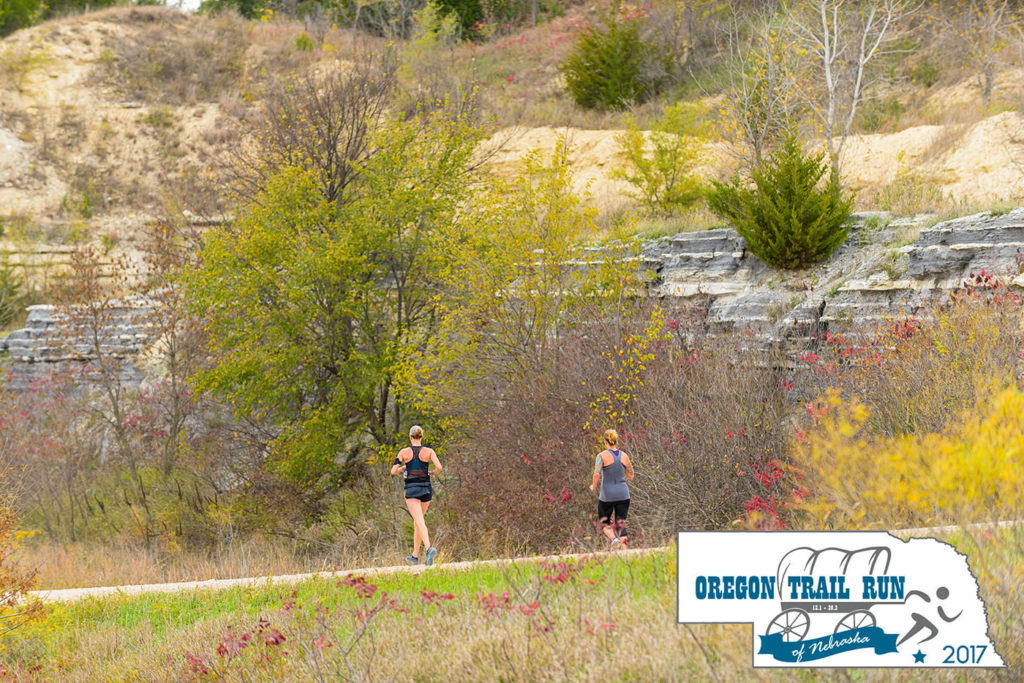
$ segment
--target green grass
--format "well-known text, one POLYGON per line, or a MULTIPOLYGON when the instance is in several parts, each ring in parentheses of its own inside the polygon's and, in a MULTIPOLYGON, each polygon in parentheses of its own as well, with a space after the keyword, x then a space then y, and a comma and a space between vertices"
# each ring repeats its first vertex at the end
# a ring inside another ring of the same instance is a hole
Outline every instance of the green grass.
MULTIPOLYGON (((687 627, 676 624, 675 552, 662 551, 644 555, 602 555, 561 565, 525 562, 460 569, 439 567, 416 574, 365 575, 368 595, 361 595, 346 574, 289 586, 258 586, 220 590, 91 599, 51 607, 45 617, 6 636, 0 662, 10 673, 34 670, 32 678, 94 680, 336 680, 349 678, 441 680, 712 680, 758 680, 777 677, 774 672, 750 670, 751 630, 747 625, 698 625, 687 627), (371 614, 360 622, 359 612, 371 614)), ((1018 673, 1021 660, 1018 625, 1021 595, 1015 578, 1022 564, 1021 534, 1006 531, 984 536, 959 535, 950 540, 969 554, 989 610, 990 632, 1011 669, 982 673, 989 680, 1010 680, 1018 673)), ((802 680, 832 679, 835 671, 800 671, 802 680)), ((876 680, 876 673, 852 671, 854 679, 876 680)))
MULTIPOLYGON (((2 660, 9 669, 42 665, 40 675, 60 677, 67 673, 99 679, 120 678, 119 672, 131 672, 129 680, 155 680, 167 675, 192 675, 187 659, 190 653, 231 680, 245 678, 247 671, 261 677, 308 679, 314 670, 317 638, 324 636, 336 645, 323 649, 324 665, 343 677, 346 659, 338 653, 363 629, 354 613, 379 605, 382 593, 398 602, 375 616, 346 658, 374 669, 376 678, 403 677, 401 663, 373 655, 382 642, 395 642, 413 629, 426 628, 434 648, 455 654, 450 658, 433 658, 424 652, 416 671, 436 671, 437 677, 465 676, 466 666, 474 678, 489 679, 520 667, 515 676, 535 679, 549 669, 585 679, 592 670, 610 676, 631 675, 664 678, 682 662, 623 660, 606 648, 614 634, 635 632, 678 654, 680 647, 698 649, 684 629, 673 627, 675 591, 674 552, 653 555, 600 557, 570 564, 566 582, 559 581, 557 568, 533 564, 476 567, 470 570, 446 570, 443 565, 424 573, 366 576, 377 587, 371 598, 362 597, 341 578, 312 580, 292 587, 260 586, 222 590, 93 599, 51 607, 44 620, 27 625, 7 638, 2 660), (235 659, 217 655, 216 650, 229 634, 256 633, 262 618, 284 635, 287 646, 247 648, 235 659), (500 606, 488 613, 480 596, 493 594, 500 606), (421 591, 453 595, 427 605, 421 591), (569 652, 558 644, 566 639, 582 642, 569 652), (647 633, 652 620, 660 625, 655 633, 647 633), (509 651, 510 662, 494 643, 509 651)), ((732 639, 730 658, 741 664, 750 639, 732 639)))

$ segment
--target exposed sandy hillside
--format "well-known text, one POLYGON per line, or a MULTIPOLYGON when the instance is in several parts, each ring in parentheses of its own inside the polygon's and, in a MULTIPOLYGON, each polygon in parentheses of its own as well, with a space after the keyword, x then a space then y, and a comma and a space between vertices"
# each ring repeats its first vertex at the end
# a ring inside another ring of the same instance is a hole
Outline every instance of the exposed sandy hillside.
POLYGON ((191 18, 172 12, 120 11, 55 22, 17 33, 0 42, 0 215, 9 229, 20 228, 42 238, 61 232, 60 226, 78 221, 110 231, 137 222, 142 216, 159 211, 170 182, 185 188, 217 151, 210 133, 224 123, 219 102, 165 103, 136 99, 111 77, 110 64, 119 59, 117 48, 137 41, 140 32, 158 28, 171 35, 191 18))
MULTIPOLYGON (((75 230, 94 236, 125 236, 148 216, 161 213, 170 199, 215 206, 220 182, 210 170, 224 150, 239 143, 237 123, 252 112, 261 84, 274 69, 310 66, 315 58, 298 55, 293 46, 302 28, 195 17, 164 9, 119 9, 55 22, 17 33, 0 42, 0 218, 4 230, 42 241, 59 241, 75 230)), ((914 172, 917 184, 972 205, 1013 200, 1024 195, 1024 119, 1013 111, 960 123, 912 127, 895 133, 861 136, 849 141, 846 157, 847 181, 858 191, 861 207, 870 205, 881 188, 902 173, 914 172)), ((608 176, 621 162, 613 130, 560 129, 544 127, 507 131, 499 137, 507 142, 490 162, 499 172, 531 149, 551 150, 560 134, 569 136, 579 189, 588 188, 595 205, 612 210, 629 202, 624 184, 608 176)), ((944 103, 964 109, 978 94, 967 81, 931 92, 929 106, 940 114, 944 103)), ((708 146, 708 175, 728 174, 731 162, 722 145, 708 146)), ((1003 74, 1007 84, 1021 83, 1021 72, 1003 74)))
MULTIPOLYGON (((880 190, 899 176, 911 178, 908 182, 942 194, 956 203, 971 206, 1013 201, 1024 199, 1024 117, 1015 112, 1004 112, 970 124, 929 125, 912 127, 896 133, 853 136, 847 142, 843 157, 847 185, 856 190, 861 208, 871 208, 880 190)), ((523 154, 538 149, 550 153, 562 136, 572 144, 570 160, 576 172, 576 184, 579 191, 589 190, 593 202, 602 209, 620 208, 630 203, 628 183, 610 177, 610 172, 625 162, 614 139, 618 131, 544 127, 504 131, 500 136, 506 143, 494 156, 491 163, 496 169, 511 168, 523 154)), ((709 175, 728 174, 734 163, 724 144, 707 144, 706 151, 709 162, 704 170, 709 175)))

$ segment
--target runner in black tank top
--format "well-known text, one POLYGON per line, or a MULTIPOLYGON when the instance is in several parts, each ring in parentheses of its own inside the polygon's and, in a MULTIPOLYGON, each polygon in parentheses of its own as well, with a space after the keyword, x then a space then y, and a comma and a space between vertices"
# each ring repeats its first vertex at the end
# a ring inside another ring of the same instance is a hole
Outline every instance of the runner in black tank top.
POLYGON ((424 517, 432 498, 431 476, 441 471, 442 467, 434 450, 421 445, 423 431, 421 427, 415 425, 409 432, 411 446, 401 450, 394 460, 391 470, 391 476, 403 471, 405 482, 405 496, 407 507, 414 523, 414 543, 413 552, 405 559, 408 564, 419 564, 419 551, 421 543, 426 547, 425 564, 429 565, 433 564, 437 551, 430 543, 429 533, 425 524, 424 517), (432 473, 428 468, 431 462, 436 466, 432 473))

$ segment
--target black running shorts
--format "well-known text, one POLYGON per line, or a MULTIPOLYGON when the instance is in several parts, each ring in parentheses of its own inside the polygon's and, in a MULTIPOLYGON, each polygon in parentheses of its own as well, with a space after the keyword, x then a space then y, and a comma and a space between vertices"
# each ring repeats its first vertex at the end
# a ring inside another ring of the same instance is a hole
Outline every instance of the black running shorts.
POLYGON ((405 499, 417 499, 423 502, 429 502, 432 498, 432 488, 429 480, 406 481, 405 485, 405 499))
POLYGON ((629 499, 608 502, 598 500, 598 515, 599 519, 602 524, 610 524, 613 513, 616 522, 622 522, 626 520, 630 503, 629 499))

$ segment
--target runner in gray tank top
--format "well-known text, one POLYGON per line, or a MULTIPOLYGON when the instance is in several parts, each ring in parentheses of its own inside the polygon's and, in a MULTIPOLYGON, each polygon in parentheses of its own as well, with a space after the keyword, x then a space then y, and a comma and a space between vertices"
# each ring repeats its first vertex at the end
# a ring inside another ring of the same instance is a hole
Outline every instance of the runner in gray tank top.
POLYGON ((593 480, 589 490, 594 491, 600 481, 600 490, 598 502, 598 515, 602 531, 609 540, 613 549, 621 545, 628 545, 628 534, 625 526, 630 502, 629 488, 626 479, 634 479, 634 471, 628 455, 617 449, 618 433, 611 429, 605 432, 604 441, 607 448, 598 455, 595 461, 593 480))

